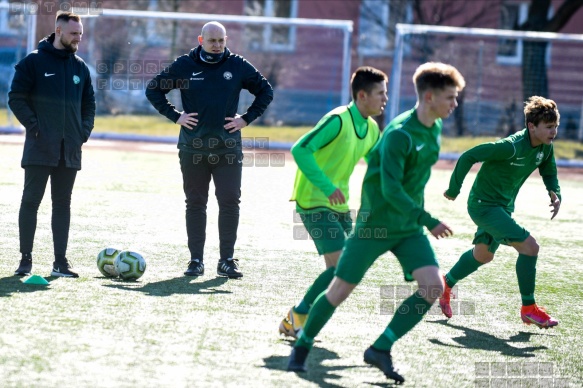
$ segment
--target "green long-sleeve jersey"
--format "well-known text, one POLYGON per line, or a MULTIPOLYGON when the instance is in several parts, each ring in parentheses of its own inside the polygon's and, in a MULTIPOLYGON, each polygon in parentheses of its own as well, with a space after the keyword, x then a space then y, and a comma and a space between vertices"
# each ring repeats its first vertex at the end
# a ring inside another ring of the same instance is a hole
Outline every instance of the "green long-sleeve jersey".
POLYGON ((424 226, 432 230, 440 221, 432 217, 424 208, 424 190, 430 176, 432 166, 438 161, 442 127, 442 120, 438 119, 431 128, 427 127, 418 120, 416 108, 395 117, 385 129, 380 141, 370 152, 368 168, 363 182, 361 207, 357 220, 357 227, 381 229, 381 233, 389 238, 402 238, 422 232, 424 226))
POLYGON ((451 176, 449 187, 445 194, 451 197, 457 197, 460 192, 464 178, 475 163, 483 162, 470 192, 468 202, 468 207, 493 206, 500 206, 513 213, 517 194, 521 187, 534 170, 538 168, 547 191, 554 191, 561 200, 560 189, 557 174, 557 170, 554 156, 553 145, 542 144, 535 147, 531 145, 530 136, 527 128, 514 134, 494 142, 481 144, 465 152, 461 155, 451 176))

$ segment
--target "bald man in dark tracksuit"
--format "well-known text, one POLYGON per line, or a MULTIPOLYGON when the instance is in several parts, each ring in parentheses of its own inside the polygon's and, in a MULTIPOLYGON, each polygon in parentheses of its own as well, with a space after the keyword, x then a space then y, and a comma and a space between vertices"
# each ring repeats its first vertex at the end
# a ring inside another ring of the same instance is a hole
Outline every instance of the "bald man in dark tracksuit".
POLYGON ((209 22, 204 26, 198 39, 200 45, 187 54, 179 57, 148 84, 146 96, 155 108, 164 116, 181 126, 178 142, 179 156, 186 199, 186 222, 190 260, 185 276, 202 276, 204 272, 204 247, 206 235, 206 211, 210 179, 214 181, 219 208, 219 221, 220 257, 217 268, 217 275, 232 278, 239 278, 243 275, 234 256, 234 248, 237 236, 242 169, 241 129, 262 115, 273 98, 273 89, 267 80, 242 56, 231 53, 226 46, 226 29, 219 22, 209 22), (244 88, 256 97, 244 115, 237 114, 240 93, 244 88), (180 112, 168 101, 166 94, 173 89, 179 89, 184 111, 180 112))

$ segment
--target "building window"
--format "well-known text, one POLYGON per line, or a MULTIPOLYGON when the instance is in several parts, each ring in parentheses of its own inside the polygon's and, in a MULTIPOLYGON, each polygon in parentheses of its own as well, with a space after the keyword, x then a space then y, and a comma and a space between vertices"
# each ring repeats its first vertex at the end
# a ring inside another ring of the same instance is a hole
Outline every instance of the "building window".
MULTIPOLYGON (((500 29, 508 30, 512 30, 521 25, 527 20, 529 5, 528 3, 507 3, 501 5, 500 24, 500 29)), ((523 39, 516 39, 502 38, 498 40, 497 63, 508 65, 522 65, 523 39)), ((546 60, 548 66, 550 63, 550 51, 551 43, 547 43, 546 60)), ((553 11, 552 6, 549 9, 549 17, 552 16, 553 11)))
MULTIPOLYGON (((290 51, 294 49, 295 45, 295 41, 296 27, 287 25, 255 25, 246 25, 245 30, 248 46, 251 50, 262 51, 290 51)), ((297 17, 298 0, 245 0, 245 6, 244 13, 248 16, 260 16, 286 18, 293 18, 297 17)))
POLYGON ((411 23, 413 19, 412 3, 408 0, 395 0, 389 1, 367 0, 362 0, 360 7, 360 12, 358 30, 359 46, 359 54, 367 56, 387 56, 391 55, 394 49, 395 33, 395 25, 398 23, 411 23))

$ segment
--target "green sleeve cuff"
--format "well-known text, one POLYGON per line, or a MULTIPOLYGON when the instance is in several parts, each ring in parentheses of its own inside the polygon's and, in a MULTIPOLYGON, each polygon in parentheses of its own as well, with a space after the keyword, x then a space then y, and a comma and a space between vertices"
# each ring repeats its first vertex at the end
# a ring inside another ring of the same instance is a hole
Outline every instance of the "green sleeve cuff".
POLYGON ((454 198, 458 198, 456 197, 460 194, 460 190, 453 190, 450 188, 448 188, 445 193, 448 196, 454 198))
POLYGON ((419 218, 419 223, 424 226, 429 230, 431 230, 437 226, 440 222, 440 221, 432 217, 431 216, 428 212, 424 212, 419 218))

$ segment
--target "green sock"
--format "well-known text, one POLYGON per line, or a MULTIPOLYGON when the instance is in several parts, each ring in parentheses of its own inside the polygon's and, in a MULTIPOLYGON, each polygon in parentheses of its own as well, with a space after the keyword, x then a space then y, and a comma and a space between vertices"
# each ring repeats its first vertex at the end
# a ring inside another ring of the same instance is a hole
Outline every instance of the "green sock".
POLYGON ((516 272, 518 280, 519 289, 521 296, 523 306, 526 306, 535 304, 535 300, 534 296, 536 276, 536 268, 537 256, 530 256, 522 254, 519 254, 516 264, 516 272))
POLYGON ((298 313, 299 314, 306 314, 309 312, 310 306, 310 305, 305 302, 305 300, 300 301, 297 305, 293 307, 294 312, 298 313))
POLYGON ((296 342, 295 347, 303 346, 309 349, 313 346, 314 339, 332 316, 336 308, 336 307, 331 304, 326 297, 326 293, 324 290, 316 299, 310 311, 300 336, 296 342))
POLYGON ((333 279, 334 275, 335 267, 330 267, 320 274, 309 288, 302 300, 298 305, 294 307, 294 312, 301 314, 307 314, 315 300, 322 292, 326 290, 333 279))
POLYGON ((454 287, 457 282, 463 279, 471 274, 484 264, 476 260, 473 255, 473 249, 470 249, 461 255, 459 260, 445 276, 447 285, 450 287, 454 287))
POLYGON ((385 330, 373 344, 373 347, 379 350, 389 350, 396 341, 403 336, 422 320, 423 316, 428 312, 432 305, 419 295, 419 291, 417 291, 400 305, 392 319, 385 330))

